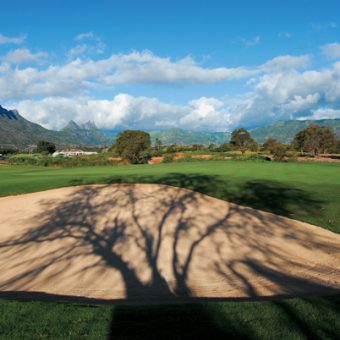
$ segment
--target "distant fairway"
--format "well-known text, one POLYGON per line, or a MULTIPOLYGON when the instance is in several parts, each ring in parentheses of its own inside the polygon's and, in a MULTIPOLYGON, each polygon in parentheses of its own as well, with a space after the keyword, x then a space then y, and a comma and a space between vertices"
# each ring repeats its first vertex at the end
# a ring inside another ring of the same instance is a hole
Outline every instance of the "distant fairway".
POLYGON ((215 197, 247 206, 271 212, 324 227, 340 234, 340 165, 325 163, 284 163, 245 161, 204 161, 202 162, 174 163, 167 164, 130 166, 65 168, 60 169, 22 166, 0 166, 0 196, 32 192, 65 186, 94 183, 161 183, 188 188, 215 197))

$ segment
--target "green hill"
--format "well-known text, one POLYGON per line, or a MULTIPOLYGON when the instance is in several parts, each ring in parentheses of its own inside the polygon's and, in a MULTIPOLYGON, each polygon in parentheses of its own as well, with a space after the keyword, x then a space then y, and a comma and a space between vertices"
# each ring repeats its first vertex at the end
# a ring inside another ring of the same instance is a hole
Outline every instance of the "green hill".
POLYGON ((108 137, 94 125, 94 123, 89 122, 80 126, 72 121, 66 127, 60 131, 55 131, 46 129, 38 124, 32 123, 24 118, 15 110, 7 110, 0 106, 0 147, 7 148, 17 148, 21 149, 34 148, 39 140, 46 140, 54 143, 60 148, 65 147, 88 146, 97 146, 112 145, 112 139, 108 137))
POLYGON ((298 120, 280 121, 261 127, 256 128, 250 131, 254 139, 259 143, 263 143, 267 138, 271 137, 276 139, 280 142, 284 143, 288 143, 292 141, 296 133, 301 130, 307 127, 311 124, 316 124, 324 126, 328 126, 334 130, 338 137, 340 137, 340 119, 324 119, 322 120, 298 120))
POLYGON ((102 131, 98 129, 94 123, 90 121, 84 124, 80 125, 76 124, 74 121, 70 121, 67 126, 58 132, 59 137, 60 136, 69 143, 74 144, 80 144, 88 146, 109 146, 113 144, 113 140, 105 135, 102 131))
POLYGON ((161 141, 163 145, 169 145, 174 144, 181 145, 204 144, 202 145, 217 144, 221 144, 229 141, 230 137, 230 133, 220 132, 211 132, 197 131, 185 130, 177 128, 170 129, 161 131, 153 131, 149 132, 151 136, 152 142, 153 144, 157 138, 161 141))

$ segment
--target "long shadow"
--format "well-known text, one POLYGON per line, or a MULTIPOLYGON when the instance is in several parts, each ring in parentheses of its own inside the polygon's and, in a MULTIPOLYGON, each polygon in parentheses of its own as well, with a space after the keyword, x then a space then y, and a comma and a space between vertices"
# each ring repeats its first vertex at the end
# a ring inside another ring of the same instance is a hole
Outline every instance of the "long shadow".
MULTIPOLYGON (((202 174, 169 173, 163 176, 142 176, 138 175, 124 176, 114 176, 103 178, 102 182, 110 184, 119 183, 155 183, 168 185, 188 189, 238 204, 289 217, 296 211, 303 211, 307 214, 314 214, 316 210, 320 213, 322 201, 314 198, 308 192, 280 182, 267 180, 253 180, 240 184, 236 184, 220 176, 213 176, 202 174)), ((81 180, 74 180, 73 184, 82 184, 81 180)))
POLYGON ((235 321, 225 319, 221 322, 220 318, 214 309, 202 303, 200 304, 163 305, 153 306, 136 306, 132 307, 124 306, 120 306, 116 307, 113 313, 109 339, 205 339, 209 338, 214 339, 251 339, 251 328, 246 326, 240 328, 235 321))
MULTIPOLYGON (((117 271, 121 275, 124 285, 127 302, 132 301, 148 302, 160 299, 167 301, 200 301, 199 297, 194 299, 188 280, 190 269, 199 248, 208 238, 218 232, 222 233, 232 241, 232 231, 238 235, 244 233, 245 226, 228 224, 233 215, 240 213, 239 208, 231 206, 229 210, 212 223, 208 222, 203 230, 196 230, 192 223, 192 217, 187 214, 188 206, 198 206, 197 196, 188 191, 180 195, 161 200, 145 214, 155 217, 147 220, 137 205, 150 198, 146 193, 144 197, 136 197, 133 188, 126 186, 117 187, 116 192, 120 195, 106 196, 100 201, 95 201, 106 187, 82 187, 59 203, 48 201, 40 203, 43 213, 36 216, 36 220, 41 222, 40 226, 12 239, 0 244, 1 255, 9 259, 16 259, 28 269, 0 284, 0 290, 12 285, 19 291, 36 280, 52 266, 65 261, 75 262, 79 259, 96 255, 97 260, 80 269, 76 276, 82 278, 92 268, 102 266, 117 271), (164 227, 176 212, 176 217, 171 244, 171 267, 175 282, 171 286, 160 269, 160 251, 167 238, 164 227), (60 249, 52 251, 45 255, 26 260, 25 255, 34 245, 50 243, 63 239, 68 242, 60 249), (133 264, 123 251, 117 251, 132 243, 138 251, 137 265, 133 264), (125 206, 129 206, 133 229, 120 214, 125 206), (103 221, 98 218, 114 207, 118 213, 103 221), (140 274, 141 267, 151 272, 149 280, 142 280, 140 274), (180 246, 190 233, 194 235, 185 249, 180 246)), ((292 206, 307 211, 318 209, 320 202, 313 199, 304 191, 270 181, 250 181, 235 188, 221 178, 199 174, 193 175, 174 173, 161 177, 113 177, 102 179, 106 183, 157 183, 189 189, 212 196, 290 217, 292 206)), ((199 327, 202 338, 212 336, 219 338, 226 336, 245 339, 251 333, 251 329, 234 329, 232 325, 222 328, 216 324, 214 312, 200 305, 177 307, 173 306, 164 308, 150 307, 134 307, 132 314, 127 307, 116 307, 111 328, 111 337, 138 337, 136 329, 143 328, 147 334, 156 334, 155 338, 160 338, 164 329, 179 328, 183 338, 190 335, 192 327, 199 327), (131 316, 133 320, 133 330, 131 326, 131 316)), ((308 292, 333 291, 321 284, 298 278, 263 266, 259 263, 245 259, 236 263, 217 263, 215 270, 224 279, 231 282, 236 279, 243 283, 245 292, 251 297, 256 298, 258 294, 251 281, 236 268, 241 263, 263 278, 277 284, 284 282, 289 284, 289 291, 302 292, 301 287, 308 287, 308 292)), ((244 239, 250 247, 258 250, 274 266, 281 255, 274 250, 261 249, 262 245, 255 239, 249 237, 244 239)), ((260 213, 244 209, 242 213, 258 220, 269 227, 266 233, 271 234, 269 225, 274 221, 274 217, 268 217, 266 221, 260 213)), ((49 273, 47 278, 51 283, 66 267, 61 266, 60 272, 49 273)), ((289 237, 297 242, 303 236, 292 233, 289 237)), ((304 234, 303 239, 319 245, 304 234)), ((167 192, 167 187, 157 189, 163 194, 167 192)), ((219 251, 219 245, 215 243, 214 253, 219 251)))

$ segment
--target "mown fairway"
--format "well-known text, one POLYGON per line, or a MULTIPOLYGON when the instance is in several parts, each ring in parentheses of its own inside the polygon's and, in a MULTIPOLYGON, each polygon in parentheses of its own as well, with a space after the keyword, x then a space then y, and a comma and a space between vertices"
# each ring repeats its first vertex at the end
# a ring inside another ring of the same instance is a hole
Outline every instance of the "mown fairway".
POLYGON ((148 165, 109 167, 96 167, 64 168, 60 169, 18 166, 0 166, 0 196, 38 191, 65 186, 94 183, 162 183, 191 189, 206 194, 229 201, 286 216, 327 228, 335 232, 340 232, 340 165, 323 163, 285 163, 242 161, 206 161, 202 162, 176 163, 153 165, 148 165))
MULTIPOLYGON (((271 301, 245 302, 219 302, 156 306, 104 306, 66 302, 16 301, 5 299, 0 300, 0 336, 7 339, 42 338, 145 339, 230 338, 269 339, 275 338, 294 339, 335 339, 340 332, 340 303, 339 296, 302 298, 271 301)), ((220 162, 207 161, 201 162, 112 167, 96 167, 60 169, 14 166, 0 166, 0 196, 38 191, 58 187, 91 183, 154 182, 184 187, 220 198, 318 225, 340 233, 340 166, 336 164, 327 164, 271 163, 247 161, 228 161, 220 162)))

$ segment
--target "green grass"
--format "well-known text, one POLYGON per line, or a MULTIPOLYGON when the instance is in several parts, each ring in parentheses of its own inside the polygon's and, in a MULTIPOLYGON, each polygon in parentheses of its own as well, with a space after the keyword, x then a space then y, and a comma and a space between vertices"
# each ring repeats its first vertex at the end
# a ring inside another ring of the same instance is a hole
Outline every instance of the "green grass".
MULTIPOLYGON (((0 299, 0 339, 65 339, 70 338, 111 339, 207 339, 232 338, 243 339, 336 339, 340 333, 340 296, 331 296, 253 302, 218 302, 174 305, 134 306, 104 305, 93 305, 65 302, 20 301, 0 299)), ((212 196, 287 216, 324 227, 340 233, 340 168, 338 164, 313 163, 309 164, 242 161, 219 161, 112 167, 65 168, 61 169, 20 166, 0 166, 0 196, 31 192, 72 185, 91 183, 154 182, 189 188, 212 196)))
POLYGON ((68 168, 57 169, 53 168, 20 166, 0 166, 0 196, 38 191, 65 186, 94 183, 119 183, 124 182, 163 183, 192 189, 208 195, 263 210, 286 216, 327 228, 335 232, 340 232, 340 164, 330 163, 284 163, 253 161, 228 160, 230 161, 210 161, 174 163, 151 165, 115 166, 68 168))
POLYGON ((336 339, 340 333, 340 320, 339 316, 340 296, 329 297, 299 298, 274 301, 251 302, 205 303, 173 305, 128 306, 92 305, 72 303, 40 302, 42 301, 29 302, 6 300, 0 300, 0 337, 4 339, 77 339, 81 338, 94 339, 205 339, 277 339, 336 339))

